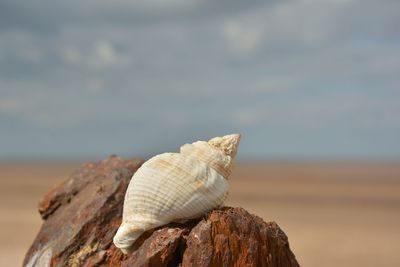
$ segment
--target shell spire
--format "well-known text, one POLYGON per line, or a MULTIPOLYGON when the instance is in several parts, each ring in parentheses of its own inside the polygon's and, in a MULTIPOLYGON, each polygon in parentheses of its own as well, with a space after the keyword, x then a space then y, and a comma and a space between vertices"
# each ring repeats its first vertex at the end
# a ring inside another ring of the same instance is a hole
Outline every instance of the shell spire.
POLYGON ((180 153, 188 156, 192 156, 205 163, 220 173, 226 180, 231 173, 233 169, 234 161, 237 151, 241 136, 240 134, 231 134, 220 137, 215 137, 211 139, 207 142, 203 141, 198 141, 191 144, 186 144, 181 147, 180 153))
POLYGON ((208 143, 209 144, 219 150, 223 152, 226 156, 230 156, 231 158, 235 158, 237 151, 238 146, 241 138, 241 134, 232 134, 230 135, 226 135, 222 137, 216 137, 209 140, 208 143))

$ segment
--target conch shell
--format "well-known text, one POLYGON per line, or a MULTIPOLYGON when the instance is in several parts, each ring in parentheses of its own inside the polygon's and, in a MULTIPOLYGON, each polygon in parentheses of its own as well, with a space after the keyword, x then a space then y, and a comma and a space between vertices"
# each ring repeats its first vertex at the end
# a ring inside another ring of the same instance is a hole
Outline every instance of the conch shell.
POLYGON ((126 193, 124 202, 122 223, 113 239, 115 245, 127 254, 130 248, 140 235, 146 231, 172 222, 182 222, 186 220, 200 217, 209 211, 221 205, 228 195, 228 177, 232 171, 235 156, 240 139, 240 133, 213 138, 207 142, 201 141, 183 145, 180 149, 180 153, 163 153, 152 158, 143 164, 132 177, 126 193))

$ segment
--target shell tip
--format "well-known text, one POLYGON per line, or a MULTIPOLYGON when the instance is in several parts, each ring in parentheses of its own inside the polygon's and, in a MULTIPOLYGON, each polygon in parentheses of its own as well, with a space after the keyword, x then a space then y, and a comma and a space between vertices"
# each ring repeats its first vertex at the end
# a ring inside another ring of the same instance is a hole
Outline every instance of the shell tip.
MULTIPOLYGON (((113 242, 115 246, 121 250, 124 254, 127 254, 131 252, 132 246, 134 243, 144 231, 135 225, 131 225, 128 223, 122 223, 118 230, 113 238, 113 242)), ((126 205, 125 202, 124 205, 126 205)))
POLYGON ((208 144, 214 147, 219 150, 223 151, 227 156, 231 156, 232 158, 236 156, 238 146, 241 138, 241 134, 235 133, 237 134, 224 135, 226 136, 211 138, 208 142, 208 144))

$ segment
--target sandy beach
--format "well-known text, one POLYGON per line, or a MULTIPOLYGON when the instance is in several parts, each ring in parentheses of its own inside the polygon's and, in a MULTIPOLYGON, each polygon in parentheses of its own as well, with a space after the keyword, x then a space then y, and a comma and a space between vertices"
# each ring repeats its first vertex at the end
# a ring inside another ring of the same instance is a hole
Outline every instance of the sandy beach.
MULTIPOLYGON (((317 163, 313 162, 291 163, 267 162, 238 163, 230 182, 230 194, 226 204, 232 206, 240 206, 268 221, 276 221, 289 237, 290 246, 302 266, 367 266, 400 266, 400 163, 344 162, 317 163)), ((38 200, 50 188, 67 177, 70 172, 79 166, 79 163, 0 163, 0 170, 0 266, 20 266, 25 253, 32 242, 42 223, 36 207, 38 200)))

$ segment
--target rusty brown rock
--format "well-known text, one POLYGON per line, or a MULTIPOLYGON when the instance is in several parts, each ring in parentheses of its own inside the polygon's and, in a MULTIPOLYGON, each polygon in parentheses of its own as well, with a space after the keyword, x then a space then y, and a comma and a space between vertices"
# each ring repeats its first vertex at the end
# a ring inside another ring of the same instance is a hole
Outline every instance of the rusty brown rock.
POLYGON ((138 246, 137 245, 134 251, 129 255, 128 259, 122 266, 128 267, 131 266, 177 266, 180 261, 181 257, 178 255, 178 251, 183 243, 184 234, 188 233, 189 230, 182 227, 166 227, 161 229, 154 231, 150 236, 146 238, 144 242, 138 246))
MULTIPOLYGON (((64 181, 45 194, 39 203, 38 209, 43 219, 45 219, 61 206, 71 201, 72 198, 88 184, 92 182, 96 177, 109 174, 112 170, 122 168, 128 169, 132 173, 143 163, 141 159, 127 160, 123 160, 117 156, 113 155, 106 160, 95 163, 91 162, 83 164, 80 168, 75 171, 64 181)), ((129 181, 131 177, 125 177, 129 181)))
POLYGON ((202 218, 182 224, 170 224, 145 233, 136 241, 129 256, 122 254, 112 243, 112 239, 121 222, 123 201, 126 189, 133 174, 142 163, 142 160, 123 160, 115 155, 103 161, 86 164, 76 171, 65 181, 48 192, 39 203, 39 210, 44 222, 34 242, 25 257, 24 266, 173 266, 273 266, 292 267, 299 266, 289 246, 287 237, 275 222, 266 223, 260 218, 250 214, 242 208, 220 208, 209 213, 202 218))
POLYGON ((250 214, 242 208, 232 208, 226 207, 219 210, 215 210, 208 214, 207 218, 199 222, 192 230, 187 238, 187 247, 183 255, 182 266, 284 266, 299 266, 294 255, 290 250, 287 237, 275 222, 266 223, 261 218, 250 214))
POLYGON ((39 211, 45 220, 37 236, 25 257, 23 266, 80 266, 89 258, 102 258, 111 244, 113 236, 121 222, 122 206, 126 189, 133 174, 141 164, 142 160, 124 160, 114 155, 105 160, 95 163, 84 164, 67 179, 44 196, 39 205, 39 211))

